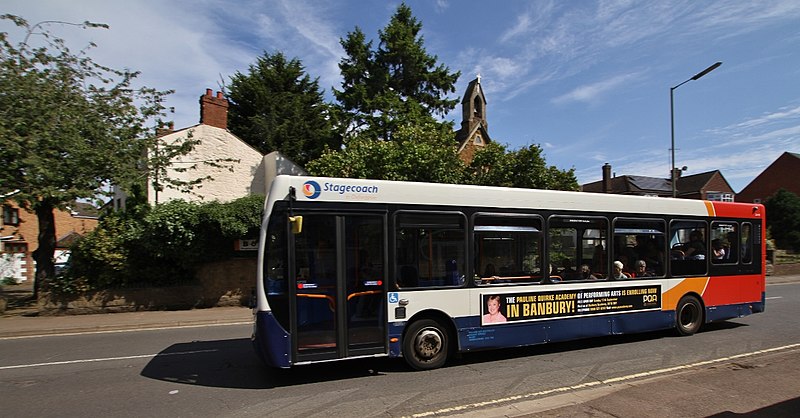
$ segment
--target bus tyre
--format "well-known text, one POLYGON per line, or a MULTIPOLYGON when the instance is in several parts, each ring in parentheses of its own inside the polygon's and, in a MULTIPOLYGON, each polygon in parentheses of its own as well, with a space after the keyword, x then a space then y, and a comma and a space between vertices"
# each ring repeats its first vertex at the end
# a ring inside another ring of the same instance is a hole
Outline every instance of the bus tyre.
POLYGON ((700 328, 703 322, 703 310, 702 305, 696 297, 689 295, 685 295, 679 302, 676 309, 676 328, 679 335, 686 336, 695 334, 700 328))
POLYGON ((403 343, 403 355, 407 363, 413 368, 417 370, 426 370, 438 368, 445 364, 449 350, 448 334, 445 328, 437 321, 430 319, 423 319, 413 322, 407 329, 403 343))

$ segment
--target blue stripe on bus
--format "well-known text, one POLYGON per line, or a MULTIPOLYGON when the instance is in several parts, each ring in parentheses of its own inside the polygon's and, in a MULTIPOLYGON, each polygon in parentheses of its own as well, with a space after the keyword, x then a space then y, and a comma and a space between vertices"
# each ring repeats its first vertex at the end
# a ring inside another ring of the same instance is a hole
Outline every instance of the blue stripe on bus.
POLYGON ((651 311, 646 312, 563 319, 537 322, 529 322, 516 324, 510 323, 484 327, 479 326, 480 317, 460 318, 456 320, 459 331, 459 341, 461 350, 466 351, 480 349, 497 348, 539 344, 618 334, 643 332, 661 329, 666 329, 674 326, 674 312, 664 311, 651 311))
POLYGON ((765 308, 765 293, 762 293, 762 302, 717 306, 706 309, 706 322, 717 321, 741 317, 756 313, 763 312, 765 308))
POLYGON ((253 342, 254 347, 260 359, 269 366, 283 368, 287 368, 291 366, 291 339, 289 333, 284 330, 271 312, 258 312, 256 315, 256 330, 253 342))

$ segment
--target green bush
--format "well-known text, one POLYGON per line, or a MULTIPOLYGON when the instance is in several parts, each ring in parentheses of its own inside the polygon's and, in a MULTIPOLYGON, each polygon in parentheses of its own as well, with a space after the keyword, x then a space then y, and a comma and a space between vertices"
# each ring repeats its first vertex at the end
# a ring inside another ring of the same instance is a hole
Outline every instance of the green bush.
POLYGON ((253 195, 225 203, 197 203, 175 200, 144 210, 140 207, 132 211, 111 213, 101 219, 97 228, 75 244, 72 249, 71 268, 63 275, 55 279, 50 287, 52 291, 69 292, 93 289, 148 285, 155 286, 182 283, 193 280, 196 270, 201 263, 233 256, 233 240, 241 238, 254 238, 259 230, 264 196, 253 195))

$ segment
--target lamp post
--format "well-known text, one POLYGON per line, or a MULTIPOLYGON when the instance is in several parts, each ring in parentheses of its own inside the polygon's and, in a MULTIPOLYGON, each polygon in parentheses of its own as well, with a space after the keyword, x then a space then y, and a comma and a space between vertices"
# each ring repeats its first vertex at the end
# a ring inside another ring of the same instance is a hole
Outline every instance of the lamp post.
POLYGON ((676 187, 675 164, 675 144, 674 121, 674 90, 686 83, 690 81, 697 80, 719 67, 723 62, 717 62, 688 79, 670 88, 670 107, 671 129, 671 168, 670 166, 671 181, 672 197, 676 198, 676 187))

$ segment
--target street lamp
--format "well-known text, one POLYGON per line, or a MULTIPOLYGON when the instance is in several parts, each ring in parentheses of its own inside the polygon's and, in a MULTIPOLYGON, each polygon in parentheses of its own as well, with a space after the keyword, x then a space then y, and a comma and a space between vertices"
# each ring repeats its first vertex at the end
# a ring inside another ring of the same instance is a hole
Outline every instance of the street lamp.
POLYGON ((674 104, 673 93, 675 89, 690 81, 697 80, 719 67, 723 62, 717 62, 688 79, 670 88, 670 107, 671 129, 671 168, 670 166, 672 197, 676 198, 676 187, 675 164, 675 145, 674 122, 674 104))

